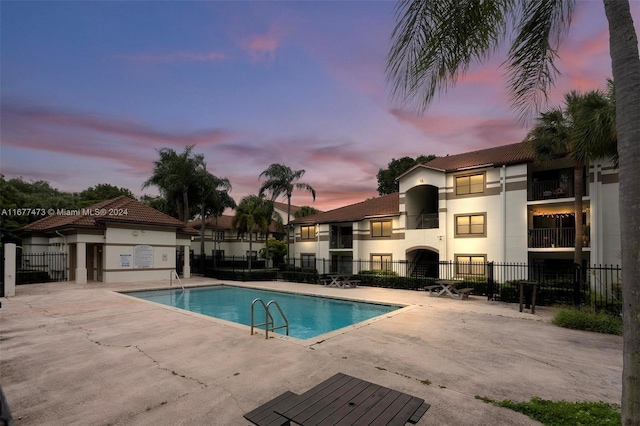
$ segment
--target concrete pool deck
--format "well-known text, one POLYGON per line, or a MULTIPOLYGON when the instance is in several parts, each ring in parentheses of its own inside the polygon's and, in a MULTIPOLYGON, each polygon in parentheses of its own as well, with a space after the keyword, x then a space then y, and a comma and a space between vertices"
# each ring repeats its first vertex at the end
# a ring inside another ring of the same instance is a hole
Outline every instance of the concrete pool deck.
MULTIPOLYGON (((168 287, 169 281, 128 284, 76 283, 55 283, 17 286, 15 298, 1 298, 0 323, 0 381, 17 425, 250 425, 241 415, 287 390, 300 393, 339 371, 423 398, 432 406, 417 425, 534 425, 539 423, 511 410, 495 407, 475 399, 475 394, 495 399, 528 400, 532 398, 619 402, 621 397, 622 337, 559 328, 549 323, 555 309, 537 306, 535 315, 518 312, 518 305, 487 301, 485 297, 471 296, 469 300, 429 297, 429 293, 365 287, 344 289, 284 282, 231 283, 237 285, 409 305, 399 313, 305 341, 281 337, 265 340, 263 333, 251 336, 247 327, 124 296, 114 291, 168 287)), ((183 281, 186 286, 221 283, 213 279, 194 278, 183 281)))

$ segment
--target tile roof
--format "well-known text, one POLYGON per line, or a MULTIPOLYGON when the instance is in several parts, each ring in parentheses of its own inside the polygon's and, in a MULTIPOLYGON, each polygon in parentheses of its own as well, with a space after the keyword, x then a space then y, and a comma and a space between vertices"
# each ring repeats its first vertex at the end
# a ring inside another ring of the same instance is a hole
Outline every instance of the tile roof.
POLYGON ((293 220, 291 222, 295 224, 314 223, 344 222, 349 221, 358 221, 368 217, 398 215, 399 213, 399 192, 386 195, 371 199, 325 212, 318 213, 293 220))
MULTIPOLYGON (((208 217, 205 221, 205 226, 210 228, 221 229, 231 229, 231 223, 234 216, 228 215, 223 215, 216 217, 208 217)), ((201 225, 202 219, 198 219, 193 221, 189 222, 189 225, 195 229, 199 230, 201 225)))
MULTIPOLYGON (((288 207, 287 203, 278 202, 274 201, 274 207, 282 211, 287 212, 288 207)), ((291 217, 292 215, 292 218, 296 211, 297 211, 302 207, 295 205, 291 204, 291 217)))
MULTIPOLYGON (((222 215, 217 218, 213 217, 208 217, 205 222, 205 226, 209 228, 217 229, 222 230, 231 230, 232 228, 231 223, 232 225, 233 216, 229 215, 222 215)), ((189 222, 189 226, 199 231, 201 224, 201 220, 200 219, 189 222)), ((278 232, 276 221, 272 221, 269 228, 269 232, 273 233, 278 232)))
POLYGON ((457 171, 463 169, 477 167, 485 165, 498 166, 530 162, 535 159, 534 153, 526 141, 514 144, 506 145, 475 151, 460 154, 438 157, 427 163, 415 167, 425 167, 438 169, 447 172, 457 171))
MULTIPOLYGON (((426 167, 451 172, 463 169, 485 166, 495 167, 505 165, 524 163, 534 161, 535 157, 526 141, 514 144, 506 145, 454 155, 439 157, 425 164, 417 165, 399 177, 403 176, 418 167, 426 167)), ((368 217, 399 214, 399 193, 394 193, 336 209, 330 211, 307 216, 291 221, 296 224, 313 223, 323 223, 349 221, 358 221, 368 217)))
POLYGON ((139 201, 125 196, 120 196, 113 199, 100 202, 82 209, 70 211, 70 214, 53 214, 22 227, 20 231, 47 231, 64 228, 88 228, 103 227, 106 222, 150 225, 172 227, 186 233, 193 234, 195 230, 181 221, 166 214, 154 209, 139 201))

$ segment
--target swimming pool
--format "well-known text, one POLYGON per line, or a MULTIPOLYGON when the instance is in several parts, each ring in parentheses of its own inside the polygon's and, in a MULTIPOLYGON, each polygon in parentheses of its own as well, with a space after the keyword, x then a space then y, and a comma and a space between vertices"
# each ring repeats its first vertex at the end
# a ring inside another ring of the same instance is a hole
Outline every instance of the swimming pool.
MULTIPOLYGON (((379 316, 401 308, 403 306, 370 303, 258 289, 225 285, 215 285, 217 286, 181 289, 173 289, 127 292, 125 294, 146 300, 250 326, 250 314, 252 301, 257 298, 261 298, 265 304, 275 299, 281 307, 289 322, 289 335, 299 339, 307 339, 379 316)), ((255 308, 255 323, 264 323, 264 309, 258 303, 255 308)), ((276 325, 283 323, 276 309, 271 309, 276 325)), ((285 334, 285 329, 279 329, 276 333, 285 334)))

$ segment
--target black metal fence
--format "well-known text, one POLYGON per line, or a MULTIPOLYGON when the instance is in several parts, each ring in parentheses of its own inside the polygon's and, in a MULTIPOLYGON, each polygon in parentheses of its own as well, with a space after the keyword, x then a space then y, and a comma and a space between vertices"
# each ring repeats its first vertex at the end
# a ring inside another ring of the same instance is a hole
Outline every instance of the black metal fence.
POLYGON ((588 305, 616 314, 621 312, 621 267, 612 265, 600 265, 581 268, 576 265, 560 268, 539 263, 458 262, 450 261, 417 263, 406 261, 323 259, 307 257, 289 259, 289 263, 274 267, 262 259, 252 259, 250 272, 247 257, 221 257, 214 259, 207 255, 203 264, 199 256, 193 256, 191 266, 193 273, 221 279, 246 281, 253 280, 283 280, 297 282, 318 283, 324 275, 335 273, 356 275, 361 285, 402 289, 419 290, 439 279, 454 279, 463 281, 465 287, 474 288, 473 294, 484 296, 491 300, 514 302, 519 300, 519 281, 525 280, 538 282, 536 301, 539 305, 567 304, 576 305, 588 305))
POLYGON ((25 253, 19 250, 16 254, 16 284, 40 283, 58 281, 66 281, 68 277, 67 253, 61 252, 25 253))

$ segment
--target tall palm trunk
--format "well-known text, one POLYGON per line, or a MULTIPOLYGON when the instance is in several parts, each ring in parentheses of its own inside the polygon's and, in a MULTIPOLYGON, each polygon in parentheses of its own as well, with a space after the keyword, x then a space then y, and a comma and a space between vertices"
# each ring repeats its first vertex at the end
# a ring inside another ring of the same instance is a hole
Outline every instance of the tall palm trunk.
POLYGON ((287 263, 289 263, 290 255, 290 237, 291 229, 290 224, 291 196, 293 194, 287 194, 288 207, 287 212, 287 263))
POLYGON ((610 46, 616 101, 616 126, 618 141, 619 163, 619 200, 622 262, 623 338, 622 409, 622 425, 640 425, 640 231, 640 166, 640 77, 640 59, 638 51, 638 41, 629 7, 629 1, 604 0, 605 11, 609 24, 610 46))
POLYGON ((188 194, 187 189, 186 187, 183 191, 183 218, 182 220, 186 223, 188 222, 189 218, 189 209, 188 194))
POLYGON ((252 263, 252 235, 253 233, 250 228, 249 233, 249 244, 248 263, 248 269, 249 273, 251 273, 252 263))
POLYGON ((204 271, 206 258, 205 251, 205 239, 204 241, 205 235, 205 205, 202 200, 201 206, 201 210, 200 215, 201 219, 200 236, 200 273, 204 275, 204 271))
POLYGON ((584 184, 583 164, 580 162, 574 166, 574 195, 575 203, 574 207, 575 225, 574 261, 581 269, 582 265, 582 260, 583 242, 582 238, 583 220, 583 212, 582 214, 583 206, 584 184))

